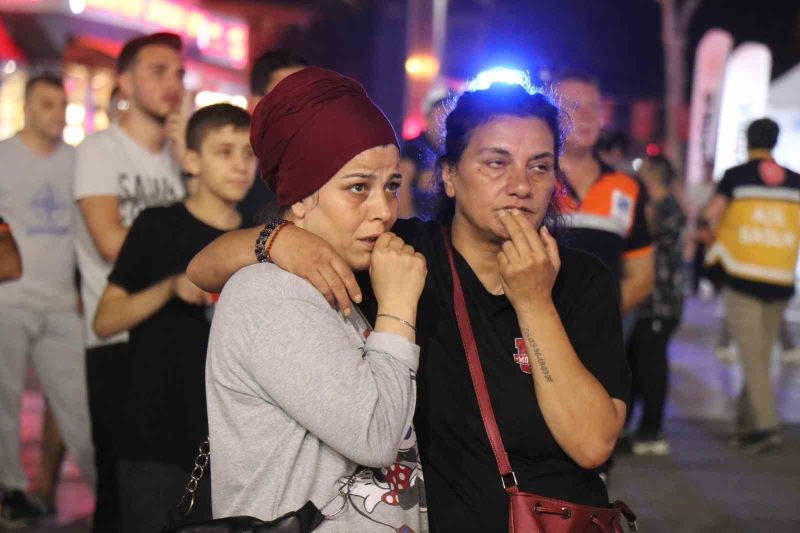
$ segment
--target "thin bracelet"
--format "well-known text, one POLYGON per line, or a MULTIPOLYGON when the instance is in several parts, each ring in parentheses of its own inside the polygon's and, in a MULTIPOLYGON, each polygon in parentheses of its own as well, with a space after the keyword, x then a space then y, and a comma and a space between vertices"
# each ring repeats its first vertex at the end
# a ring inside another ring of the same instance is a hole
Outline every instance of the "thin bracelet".
POLYGON ((410 328, 416 333, 416 329, 414 325, 413 325, 407 321, 399 317, 389 314, 381 313, 376 314, 376 318, 380 317, 384 317, 393 319, 402 323, 410 328))
POLYGON ((274 243, 278 235, 286 226, 294 224, 290 221, 283 221, 273 232, 266 249, 265 258, 266 256, 266 262, 273 263, 271 255, 271 250, 274 243))

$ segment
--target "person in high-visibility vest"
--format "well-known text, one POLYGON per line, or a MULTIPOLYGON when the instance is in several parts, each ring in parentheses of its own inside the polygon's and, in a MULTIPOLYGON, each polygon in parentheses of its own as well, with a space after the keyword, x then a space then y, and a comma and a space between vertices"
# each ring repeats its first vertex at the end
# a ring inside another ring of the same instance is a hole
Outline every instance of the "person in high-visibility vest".
POLYGON ((771 151, 777 143, 779 128, 775 121, 765 118, 752 122, 747 130, 749 161, 726 171, 711 201, 704 211, 704 217, 714 229, 714 240, 706 256, 706 264, 718 270, 724 285, 724 299, 727 319, 740 355, 744 376, 744 386, 738 401, 737 428, 731 444, 749 453, 759 453, 773 448, 781 443, 774 391, 770 377, 770 362, 773 345, 777 339, 782 316, 790 298, 794 293, 795 270, 800 242, 800 175, 777 164, 772 157, 771 151))

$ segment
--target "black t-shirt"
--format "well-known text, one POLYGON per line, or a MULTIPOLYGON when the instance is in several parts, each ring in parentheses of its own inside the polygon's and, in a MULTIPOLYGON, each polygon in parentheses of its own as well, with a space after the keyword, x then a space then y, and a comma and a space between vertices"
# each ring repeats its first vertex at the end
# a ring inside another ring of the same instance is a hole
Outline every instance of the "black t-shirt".
MULTIPOLYGON (((204 377, 206 354, 210 325, 206 307, 190 305, 174 296, 158 311, 130 331, 130 383, 124 404, 122 437, 120 443, 122 456, 131 459, 156 461, 188 468, 193 464, 197 448, 208 434, 204 377)), ((181 202, 170 206, 146 209, 135 219, 108 280, 131 293, 142 291, 168 276, 184 272, 193 256, 223 232, 196 219, 181 202)))
POLYGON ((255 180, 247 194, 238 205, 238 210, 245 219, 258 223, 262 223, 266 222, 266 209, 276 200, 276 196, 268 187, 262 179, 260 173, 257 171, 255 180))
MULTIPOLYGON (((454 313, 452 299, 452 281, 440 227, 434 223, 399 221, 393 230, 427 257, 428 276, 418 312, 417 339, 422 351, 418 376, 418 398, 415 425, 419 440, 432 531, 507 531, 507 499, 480 415, 454 313)), ((456 251, 456 261, 497 422, 521 490, 590 505, 603 506, 609 504, 605 486, 595 472, 584 470, 567 456, 553 438, 538 406, 515 311, 506 297, 489 294, 463 258, 456 251)), ((624 354, 616 283, 609 270, 590 254, 561 247, 562 265, 553 290, 553 299, 570 340, 582 362, 614 398, 629 402, 630 376, 624 354)), ((374 301, 365 306, 374 317, 374 301)))
MULTIPOLYGON (((736 290, 767 301, 786 300, 792 297, 795 291, 793 286, 788 286, 755 281, 726 272, 722 265, 718 264, 710 269, 710 275, 715 276, 723 283, 736 290)), ((755 188, 759 189, 770 188, 761 176, 759 168, 764 159, 754 159, 744 164, 728 169, 724 174, 717 187, 716 193, 724 196, 730 201, 735 199, 737 189, 755 188)), ((785 168, 785 179, 779 186, 784 189, 800 190, 800 174, 785 168)))

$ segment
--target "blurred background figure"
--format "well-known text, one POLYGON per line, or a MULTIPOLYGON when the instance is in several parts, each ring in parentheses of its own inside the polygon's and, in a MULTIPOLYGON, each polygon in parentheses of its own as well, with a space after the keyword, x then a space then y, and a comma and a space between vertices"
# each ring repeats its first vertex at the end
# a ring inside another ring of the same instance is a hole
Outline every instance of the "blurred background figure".
MULTIPOLYGON (((266 52, 253 63, 250 78, 250 87, 251 93, 250 104, 251 110, 260 99, 272 90, 283 79, 309 65, 307 60, 292 50, 283 49, 266 52)), ((274 195, 267 187, 261 179, 255 179, 253 184, 248 193, 239 205, 239 209, 245 219, 255 223, 265 220, 264 207, 273 203, 274 195)))
MULTIPOLYGON (((85 376, 85 364, 75 276, 71 191, 73 183, 74 149, 63 143, 62 134, 65 125, 66 95, 61 78, 51 74, 42 74, 29 79, 25 88, 25 125, 18 134, 0 143, 0 159, 3 169, 0 185, 0 210, 14 229, 24 270, 20 279, 0 285, 0 388, 0 487, 3 491, 0 513, 0 525, 25 526, 54 511, 54 471, 60 464, 60 453, 47 454, 47 482, 39 485, 39 494, 32 496, 26 492, 28 481, 20 456, 22 397, 29 364, 33 367, 68 447, 77 459, 83 475, 90 484, 95 480, 85 376)), ((58 449, 60 439, 56 437, 54 444, 58 449)))
POLYGON ((281 81, 290 75, 309 66, 309 62, 299 54, 292 50, 286 49, 279 49, 266 52, 253 62, 250 79, 250 88, 252 97, 256 103, 262 97, 267 94, 281 81))
MULTIPOLYGON (((632 451, 636 454, 667 455, 670 450, 669 443, 662 437, 662 427, 668 388, 668 350, 670 341, 679 324, 682 315, 685 284, 681 241, 686 222, 686 217, 672 190, 675 183, 676 175, 671 163, 663 156, 658 155, 645 158, 639 171, 639 175, 647 190, 650 201, 646 208, 647 220, 655 249, 655 285, 652 293, 639 308, 636 322, 628 344, 628 353, 633 379, 633 400, 640 403, 642 408, 641 417, 632 437, 632 451)), ((632 404, 629 413, 635 408, 632 404)))
POLYGON ((438 187, 434 173, 434 166, 442 148, 444 123, 450 109, 450 92, 445 86, 435 86, 426 96, 423 105, 425 124, 424 130, 416 137, 405 142, 401 152, 400 169, 403 179, 398 195, 399 203, 398 218, 409 218, 415 216, 423 220, 430 220, 436 216, 438 209, 438 187))
POLYGON ((98 480, 93 530, 98 532, 119 531, 119 501, 117 480, 119 433, 123 410, 122 405, 131 363, 126 332, 101 340, 91 328, 99 299, 109 274, 131 226, 140 212, 148 207, 170 204, 183 198, 185 193, 175 156, 168 141, 167 120, 179 111, 184 93, 183 78, 182 41, 178 35, 167 33, 157 33, 134 39, 125 44, 117 59, 116 81, 121 97, 130 105, 109 128, 89 136, 78 148, 76 155, 74 197, 78 211, 75 243, 81 275, 81 285, 84 307, 87 377, 98 480))
POLYGON ((743 369, 744 383, 737 405, 736 432, 730 444, 750 454, 765 452, 779 445, 781 441, 775 394, 770 372, 773 347, 778 340, 781 321, 789 300, 794 293, 795 271, 800 240, 800 175, 777 164, 772 157, 772 151, 778 142, 779 128, 774 121, 764 118, 752 122, 747 129, 748 163, 727 169, 703 215, 715 232, 715 239, 706 256, 706 262, 719 270, 724 286, 725 318, 732 334, 743 369))
POLYGON ((595 148, 599 139, 603 120, 601 110, 602 95, 597 80, 583 72, 566 70, 557 78, 556 89, 571 120, 571 125, 566 140, 561 166, 566 176, 567 190, 564 206, 568 225, 572 231, 572 246, 596 255, 609 267, 620 285, 620 303, 624 323, 630 331, 634 311, 652 291, 654 272, 652 243, 645 216, 646 194, 639 182, 629 175, 613 169, 597 158, 595 148))
POLYGON ((620 172, 633 175, 634 171, 629 155, 630 138, 623 132, 618 130, 603 130, 596 145, 596 152, 599 159, 608 166, 620 172))
MULTIPOLYGON (((122 418, 129 423, 118 429, 120 458, 119 466, 121 533, 160 531, 168 522, 168 515, 180 498, 191 472, 197 448, 208 436, 204 382, 205 357, 210 325, 206 315, 207 307, 213 304, 212 296, 193 285, 185 275, 186 266, 195 254, 224 231, 240 227, 243 219, 235 207, 250 187, 255 175, 255 159, 249 141, 250 115, 242 108, 224 103, 203 107, 191 116, 187 127, 185 166, 196 179, 196 188, 183 202, 143 210, 129 231, 100 300, 93 324, 94 331, 101 338, 129 330, 131 366, 128 388, 122 401, 122 418)), ((211 518, 210 492, 198 491, 192 516, 199 521, 211 518)))
POLYGON ((44 505, 45 515, 50 516, 55 516, 57 511, 55 503, 56 493, 61 476, 61 471, 65 458, 66 448, 52 409, 49 402, 45 398, 45 407, 42 425, 41 454, 41 462, 40 471, 36 485, 35 492, 41 499, 44 505))

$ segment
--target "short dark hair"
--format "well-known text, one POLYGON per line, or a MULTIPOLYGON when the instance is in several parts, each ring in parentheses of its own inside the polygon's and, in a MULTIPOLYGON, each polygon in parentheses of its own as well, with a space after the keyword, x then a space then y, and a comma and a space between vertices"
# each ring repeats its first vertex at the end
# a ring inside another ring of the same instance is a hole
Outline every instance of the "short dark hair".
POLYGON ((310 65, 304 57, 293 51, 288 49, 280 49, 269 51, 260 56, 254 63, 251 71, 250 82, 251 95, 259 95, 263 94, 265 89, 268 84, 273 73, 277 70, 285 68, 310 65))
POLYGON ((556 72, 553 78, 553 83, 556 84, 567 81, 575 81, 582 82, 595 87, 601 91, 601 87, 598 78, 589 72, 573 67, 566 67, 557 71, 556 72))
MULTIPOLYGON (((554 143, 555 173, 557 182, 556 189, 545 216, 544 222, 551 231, 556 232, 561 224, 561 212, 559 206, 559 195, 563 189, 564 178, 559 167, 559 158, 564 138, 562 127, 562 112, 549 95, 516 84, 493 83, 488 89, 463 92, 445 121, 446 134, 444 144, 444 152, 437 164, 437 172, 440 183, 443 164, 455 167, 461 159, 475 129, 501 116, 528 117, 541 119, 553 135, 554 143)), ((441 202, 441 210, 437 217, 443 222, 452 219, 455 205, 451 198, 441 202)))
POLYGON ((778 124, 774 121, 768 118, 754 120, 748 127, 746 133, 748 148, 753 149, 767 149, 771 150, 776 146, 780 130, 778 124))
POLYGON ((125 44, 117 58, 116 69, 117 74, 123 73, 129 69, 135 61, 140 51, 145 47, 153 45, 160 45, 168 47, 178 52, 182 52, 183 44, 180 36, 176 34, 167 32, 159 32, 132 39, 125 44))
POLYGON ((40 84, 58 88, 63 91, 64 89, 63 79, 57 74, 46 72, 47 73, 42 73, 29 78, 26 83, 24 93, 24 97, 26 101, 28 100, 35 87, 40 84))
POLYGON ((627 154, 630 143, 629 137, 623 132, 618 130, 609 131, 605 129, 601 134, 596 145, 596 150, 599 152, 605 152, 617 148, 621 149, 623 153, 627 154))
POLYGON ((237 129, 245 129, 249 130, 251 118, 246 110, 228 103, 219 103, 200 108, 193 113, 188 122, 186 130, 186 146, 188 150, 200 151, 203 140, 210 131, 230 125, 237 129))
POLYGON ((666 187, 670 187, 675 179, 676 177, 676 172, 674 167, 670 161, 661 154, 653 156, 647 156, 646 161, 658 174, 662 184, 666 187))

